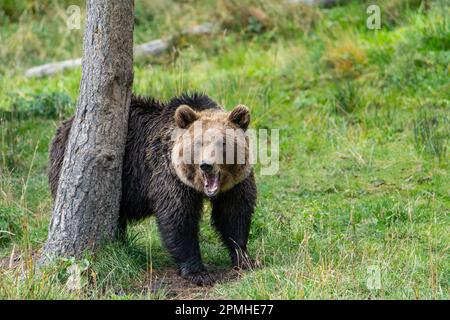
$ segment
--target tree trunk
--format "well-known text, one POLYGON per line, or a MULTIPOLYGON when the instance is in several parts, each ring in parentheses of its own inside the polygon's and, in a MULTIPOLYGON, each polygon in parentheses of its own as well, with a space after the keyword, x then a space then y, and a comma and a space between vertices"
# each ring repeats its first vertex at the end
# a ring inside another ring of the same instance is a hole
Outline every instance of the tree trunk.
POLYGON ((69 139, 61 172, 48 238, 42 258, 44 262, 50 255, 79 257, 85 249, 94 250, 103 242, 113 240, 117 233, 121 188, 122 163, 126 139, 133 72, 133 42, 134 0, 87 0, 87 17, 84 35, 84 51, 82 63, 82 76, 76 114, 69 139))

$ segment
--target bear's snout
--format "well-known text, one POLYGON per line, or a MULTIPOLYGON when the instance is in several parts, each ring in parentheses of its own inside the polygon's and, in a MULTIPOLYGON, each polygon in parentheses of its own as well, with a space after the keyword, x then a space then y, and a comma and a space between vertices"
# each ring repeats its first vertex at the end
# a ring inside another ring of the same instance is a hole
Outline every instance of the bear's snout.
POLYGON ((200 165, 200 169, 205 173, 211 173, 209 172, 213 171, 213 164, 209 162, 205 161, 202 161, 200 165))

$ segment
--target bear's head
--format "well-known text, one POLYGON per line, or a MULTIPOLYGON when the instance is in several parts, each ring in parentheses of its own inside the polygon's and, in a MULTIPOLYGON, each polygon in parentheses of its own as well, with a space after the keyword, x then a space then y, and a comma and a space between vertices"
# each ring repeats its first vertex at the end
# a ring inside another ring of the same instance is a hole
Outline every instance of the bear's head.
POLYGON ((178 128, 175 133, 172 154, 172 163, 178 176, 182 182, 194 188, 209 197, 213 197, 220 193, 228 190, 249 176, 252 170, 249 158, 249 138, 246 133, 250 120, 250 113, 246 106, 238 105, 230 112, 226 112, 221 109, 209 109, 201 111, 196 111, 187 105, 181 105, 175 111, 175 122, 178 128))

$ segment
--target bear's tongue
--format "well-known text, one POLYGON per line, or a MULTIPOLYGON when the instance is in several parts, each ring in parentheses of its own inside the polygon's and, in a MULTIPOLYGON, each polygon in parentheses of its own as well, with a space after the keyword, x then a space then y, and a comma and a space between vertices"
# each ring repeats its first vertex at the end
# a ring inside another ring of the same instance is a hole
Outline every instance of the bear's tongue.
POLYGON ((209 173, 205 173, 204 176, 204 187, 206 195, 210 197, 215 195, 217 193, 219 185, 219 174, 209 173))

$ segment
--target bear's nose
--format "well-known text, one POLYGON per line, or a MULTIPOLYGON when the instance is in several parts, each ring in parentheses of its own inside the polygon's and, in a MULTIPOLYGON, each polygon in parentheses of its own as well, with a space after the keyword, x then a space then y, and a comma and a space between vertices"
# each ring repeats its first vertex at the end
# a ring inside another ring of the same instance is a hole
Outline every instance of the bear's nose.
POLYGON ((210 163, 203 161, 200 164, 200 169, 206 173, 208 173, 212 171, 213 167, 214 166, 210 163))

